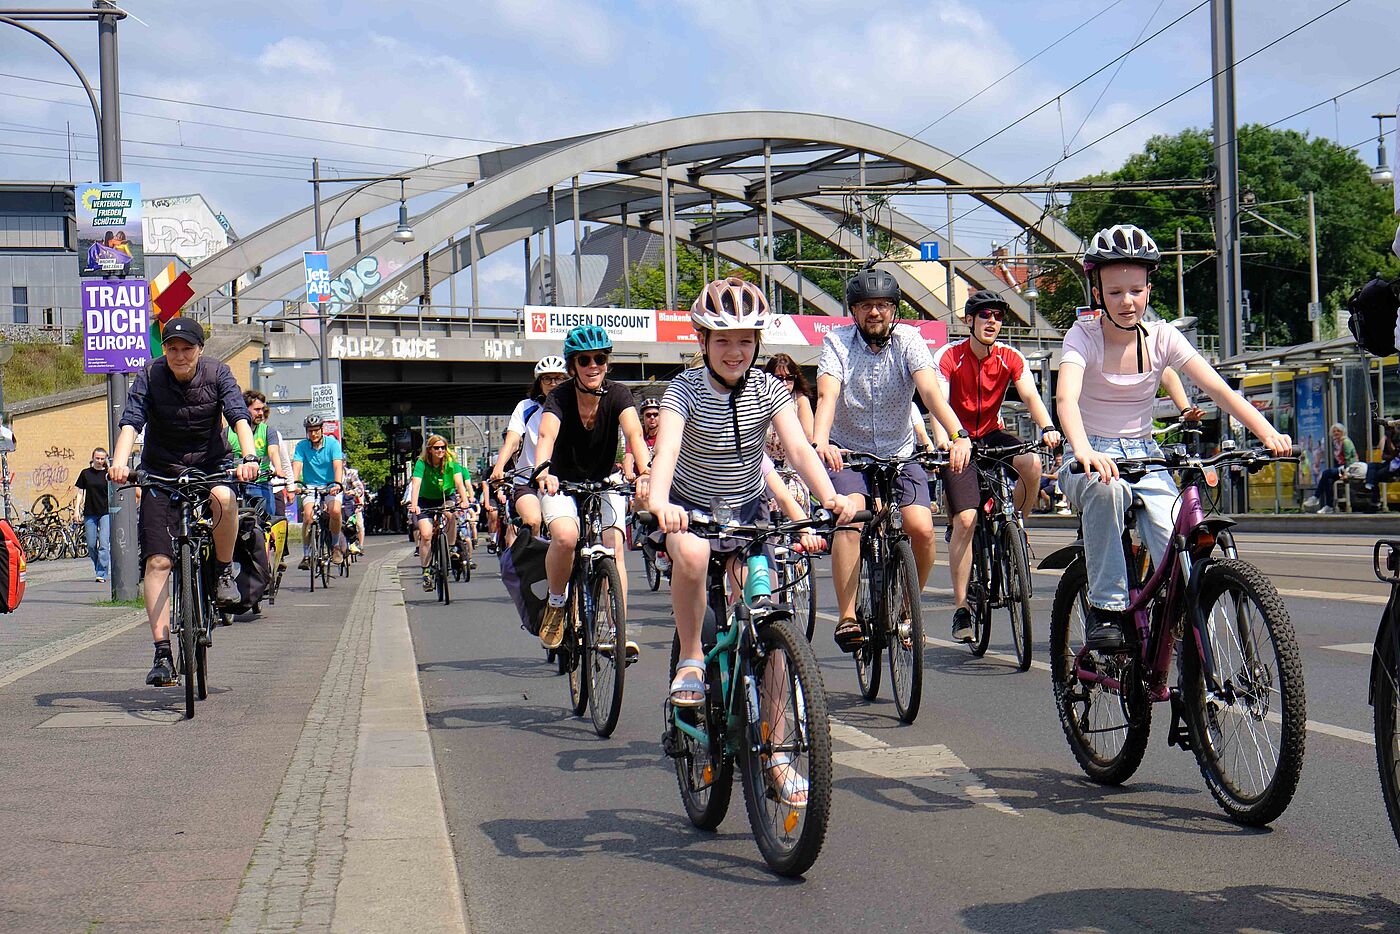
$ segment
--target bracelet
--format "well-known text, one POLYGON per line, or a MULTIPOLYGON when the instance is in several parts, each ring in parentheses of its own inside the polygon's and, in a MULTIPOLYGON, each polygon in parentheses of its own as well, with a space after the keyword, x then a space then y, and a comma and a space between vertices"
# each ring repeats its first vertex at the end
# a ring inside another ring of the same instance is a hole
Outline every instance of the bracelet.
POLYGON ((1041 437, 1043 438, 1046 434, 1057 431, 1056 427, 1052 424, 1041 428, 1041 437))

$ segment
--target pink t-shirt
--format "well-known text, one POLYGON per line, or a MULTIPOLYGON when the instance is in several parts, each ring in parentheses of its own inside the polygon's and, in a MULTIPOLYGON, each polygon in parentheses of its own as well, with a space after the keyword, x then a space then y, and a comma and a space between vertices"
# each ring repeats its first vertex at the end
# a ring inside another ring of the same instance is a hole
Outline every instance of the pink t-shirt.
POLYGON ((1061 364, 1076 364, 1084 369, 1079 408, 1086 433, 1092 436, 1142 439, 1151 437, 1153 404, 1165 367, 1169 366, 1178 371, 1198 353, 1179 330, 1163 322, 1146 322, 1147 373, 1108 374, 1103 371, 1103 339, 1100 320, 1089 322, 1079 321, 1071 327, 1064 337, 1061 364))

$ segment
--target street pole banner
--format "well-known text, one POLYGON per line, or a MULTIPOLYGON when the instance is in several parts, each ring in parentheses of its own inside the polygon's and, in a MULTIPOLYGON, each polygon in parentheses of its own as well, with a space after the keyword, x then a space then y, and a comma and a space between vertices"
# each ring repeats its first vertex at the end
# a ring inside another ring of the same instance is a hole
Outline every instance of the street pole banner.
POLYGON ((79 268, 81 278, 121 279, 145 279, 145 256, 143 246, 141 186, 140 182, 94 182, 82 187, 82 193, 78 200, 76 214, 79 268))
POLYGON ((341 419, 339 385, 335 383, 313 384, 311 388, 311 413, 323 418, 325 434, 341 439, 341 419))
POLYGON ((567 307, 526 305, 525 312, 527 339, 562 341, 569 330, 580 325, 590 324, 602 327, 615 342, 655 342, 657 338, 656 312, 646 309, 567 307))
POLYGON ((151 358, 150 342, 149 283, 141 279, 123 280, 90 280, 82 282, 80 287, 84 325, 84 370, 88 373, 126 373, 140 371, 151 358))
POLYGON ((332 301, 331 278, 328 255, 327 251, 304 251, 304 264, 307 302, 314 304, 332 301))

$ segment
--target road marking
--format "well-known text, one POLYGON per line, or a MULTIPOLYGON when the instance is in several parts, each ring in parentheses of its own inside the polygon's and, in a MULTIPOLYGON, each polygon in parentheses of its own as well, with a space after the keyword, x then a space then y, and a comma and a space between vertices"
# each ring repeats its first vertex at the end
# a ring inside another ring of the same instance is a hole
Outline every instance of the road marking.
POLYGON ((54 663, 147 623, 144 611, 131 614, 126 614, 98 624, 59 640, 35 648, 19 655, 4 664, 0 671, 9 670, 0 677, 0 689, 54 663))
POLYGON ((833 754, 835 762, 864 772, 944 795, 961 798, 1004 814, 1021 817, 1019 812, 1003 802, 995 791, 977 780, 965 763, 945 745, 937 744, 903 747, 894 747, 847 724, 831 719, 832 736, 858 748, 833 754))
POLYGON ((59 713, 37 725, 36 728, 75 728, 153 726, 167 725, 181 721, 185 718, 181 711, 167 708, 141 710, 105 709, 59 713))
POLYGON ((1321 648, 1336 651, 1351 653, 1360 655, 1369 656, 1373 654, 1374 647, 1373 643, 1349 643, 1321 646, 1321 648))
MULTIPOLYGON (((925 642, 929 644, 947 648, 966 649, 965 643, 925 636, 925 642)), ((1013 654, 989 650, 984 657, 997 659, 1015 665, 1019 664, 1018 659, 1013 654)), ((1049 672, 1051 669, 1049 664, 1036 659, 1031 659, 1031 667, 1049 672)))

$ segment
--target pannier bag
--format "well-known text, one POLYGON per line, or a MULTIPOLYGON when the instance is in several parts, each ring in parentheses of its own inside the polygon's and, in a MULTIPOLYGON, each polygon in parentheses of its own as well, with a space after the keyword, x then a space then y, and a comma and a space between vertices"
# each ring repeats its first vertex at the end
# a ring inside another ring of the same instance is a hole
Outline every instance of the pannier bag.
POLYGON ((18 607, 24 597, 27 563, 26 556, 16 534, 8 521, 0 519, 0 613, 11 613, 18 607))
POLYGON ((514 602, 521 619, 522 627, 533 635, 538 635, 543 614, 548 601, 548 582, 545 567, 545 557, 549 548, 547 539, 537 538, 527 526, 521 526, 512 546, 499 554, 501 577, 514 602))
POLYGON ((271 570, 268 557, 266 534, 260 520, 261 510, 240 510, 238 534, 234 550, 234 575, 240 597, 240 605, 226 609, 236 614, 249 612, 262 600, 271 578, 271 570))

